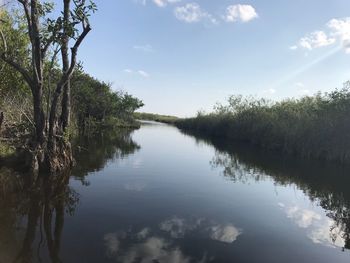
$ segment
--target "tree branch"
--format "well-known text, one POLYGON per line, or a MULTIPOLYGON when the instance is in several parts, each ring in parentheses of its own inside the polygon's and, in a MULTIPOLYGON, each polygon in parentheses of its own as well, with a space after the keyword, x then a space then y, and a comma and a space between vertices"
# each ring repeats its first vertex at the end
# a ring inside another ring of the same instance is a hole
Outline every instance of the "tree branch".
POLYGON ((19 64, 13 60, 7 57, 5 53, 0 53, 0 58, 5 62, 11 66, 20 73, 21 73, 25 80, 29 85, 32 89, 33 83, 33 81, 31 77, 30 76, 29 72, 19 64))
POLYGON ((26 17, 28 30, 31 43, 33 43, 32 31, 31 27, 32 27, 31 17, 29 9, 28 0, 18 0, 18 2, 19 2, 23 5, 25 16, 26 17))
POLYGON ((53 34, 47 41, 47 42, 41 50, 42 57, 45 57, 47 51, 50 46, 53 42, 55 38, 55 34, 53 34))
POLYGON ((74 45, 71 49, 71 63, 69 68, 67 72, 64 72, 60 82, 60 85, 64 85, 69 79, 73 73, 76 65, 76 62, 77 52, 80 45, 84 39, 88 34, 91 30, 91 28, 89 24, 87 24, 80 36, 77 39, 74 45))

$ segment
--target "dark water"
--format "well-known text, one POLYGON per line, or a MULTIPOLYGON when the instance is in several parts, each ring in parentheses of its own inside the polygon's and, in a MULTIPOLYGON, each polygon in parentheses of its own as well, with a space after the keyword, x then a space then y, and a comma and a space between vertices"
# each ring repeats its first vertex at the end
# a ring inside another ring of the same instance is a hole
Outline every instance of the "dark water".
POLYGON ((349 169, 324 163, 295 161, 272 156, 239 146, 228 145, 222 142, 209 142, 180 132, 175 128, 165 125, 147 123, 135 132, 119 131, 79 141, 77 153, 78 165, 70 176, 53 179, 36 188, 29 188, 21 176, 4 169, 0 169, 0 262, 211 262, 350 262, 350 179, 349 169))

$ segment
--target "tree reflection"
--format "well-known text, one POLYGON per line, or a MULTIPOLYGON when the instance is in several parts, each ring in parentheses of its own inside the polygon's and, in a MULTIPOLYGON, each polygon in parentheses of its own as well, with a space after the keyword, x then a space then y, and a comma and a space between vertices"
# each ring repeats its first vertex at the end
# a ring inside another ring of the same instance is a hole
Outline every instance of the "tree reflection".
POLYGON ((14 262, 18 263, 41 262, 47 262, 48 257, 52 263, 62 262, 60 255, 65 218, 68 215, 73 215, 79 202, 79 194, 69 186, 69 180, 72 174, 86 184, 85 176, 90 172, 98 171, 104 167, 109 160, 123 158, 141 148, 131 139, 131 130, 119 130, 117 131, 77 139, 75 143, 75 154, 77 165, 70 173, 57 176, 48 176, 42 175, 36 178, 26 174, 18 173, 11 169, 0 168, 0 262, 14 262))
MULTIPOLYGON (((0 222, 1 226, 0 244, 6 244, 10 238, 13 243, 11 248, 0 246, 0 257, 6 260, 5 262, 41 262, 41 255, 45 249, 49 252, 49 256, 52 262, 61 262, 59 256, 65 213, 73 214, 79 199, 78 195, 73 189, 68 186, 69 179, 69 175, 64 175, 52 177, 41 177, 33 184, 20 175, 14 175, 12 171, 12 182, 7 178, 8 187, 1 194, 0 204, 1 208, 1 213, 0 222), (14 184, 14 180, 20 181, 20 183, 14 184), (10 187, 11 183, 13 187, 10 187)), ((5 178, 3 170, 2 172, 1 179, 5 178)))
POLYGON ((76 177, 82 178, 87 175, 87 173, 102 170, 108 161, 122 159, 140 149, 140 146, 135 142, 133 140, 131 135, 133 131, 129 129, 118 129, 116 130, 104 131, 104 132, 90 136, 86 136, 80 137, 74 142, 75 146, 75 151, 74 155, 76 159, 77 164, 72 173, 76 177))
POLYGON ((288 157, 283 157, 279 155, 260 150, 246 145, 238 144, 227 144, 227 141, 205 137, 199 134, 185 134, 195 136, 198 143, 206 143, 215 146, 217 151, 211 162, 212 167, 222 169, 222 174, 227 178, 234 181, 244 182, 248 182, 252 180, 258 181, 266 179, 268 177, 272 177, 275 183, 281 185, 287 185, 294 184, 306 194, 313 201, 319 203, 320 206, 327 211, 327 216, 334 222, 329 227, 329 237, 334 242, 340 236, 344 241, 344 249, 350 249, 350 192, 348 188, 350 184, 349 174, 350 170, 350 166, 342 166, 335 164, 307 160, 295 159, 288 157))

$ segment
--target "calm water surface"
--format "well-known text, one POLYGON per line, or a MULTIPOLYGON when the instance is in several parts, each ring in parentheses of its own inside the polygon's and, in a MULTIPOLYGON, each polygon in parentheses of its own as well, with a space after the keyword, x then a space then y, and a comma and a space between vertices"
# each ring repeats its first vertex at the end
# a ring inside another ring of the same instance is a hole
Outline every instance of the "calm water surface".
POLYGON ((41 190, 29 190, 14 173, 1 169, 0 206, 0 262, 209 262, 309 262, 313 263, 350 262, 350 206, 349 169, 317 163, 303 163, 261 153, 239 146, 226 145, 221 142, 208 143, 204 140, 183 133, 171 126, 153 123, 144 123, 141 129, 133 132, 121 131, 79 141, 78 165, 70 177, 65 180, 55 180, 41 190))

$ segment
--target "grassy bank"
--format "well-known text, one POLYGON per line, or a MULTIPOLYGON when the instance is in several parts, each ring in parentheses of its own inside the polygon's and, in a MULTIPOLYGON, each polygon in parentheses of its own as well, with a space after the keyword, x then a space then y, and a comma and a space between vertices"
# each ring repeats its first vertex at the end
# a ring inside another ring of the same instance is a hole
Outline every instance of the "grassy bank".
POLYGON ((178 119, 178 117, 166 115, 162 115, 150 113, 146 113, 136 112, 134 114, 134 118, 140 120, 144 120, 161 122, 163 123, 174 124, 178 119))
POLYGON ((311 158, 344 162, 350 162, 350 95, 349 82, 343 89, 327 93, 304 97, 299 99, 290 99, 279 102, 271 102, 263 99, 245 98, 241 96, 231 96, 226 105, 217 105, 212 113, 207 114, 199 113, 197 117, 177 120, 175 124, 181 129, 195 131, 204 135, 224 138, 230 140, 243 141, 270 150, 288 154, 297 155, 306 158, 311 158))

